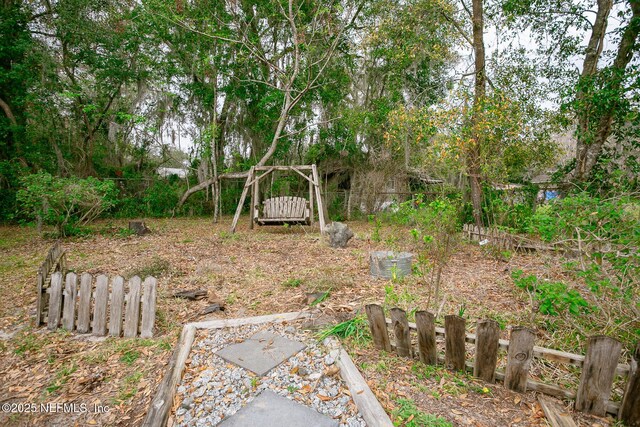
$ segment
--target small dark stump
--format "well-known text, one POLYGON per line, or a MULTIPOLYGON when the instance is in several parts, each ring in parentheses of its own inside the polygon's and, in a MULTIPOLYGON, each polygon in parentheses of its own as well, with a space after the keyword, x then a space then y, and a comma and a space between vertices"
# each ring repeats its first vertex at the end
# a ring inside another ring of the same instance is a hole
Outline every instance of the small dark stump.
POLYGON ((336 248, 344 248, 347 246, 347 242, 354 236, 353 232, 349 229, 347 225, 339 222, 333 222, 325 229, 329 238, 329 242, 331 247, 336 248))
POLYGON ((151 231, 150 229, 146 227, 144 221, 130 221, 129 224, 129 229, 139 236, 142 236, 150 233, 151 231))

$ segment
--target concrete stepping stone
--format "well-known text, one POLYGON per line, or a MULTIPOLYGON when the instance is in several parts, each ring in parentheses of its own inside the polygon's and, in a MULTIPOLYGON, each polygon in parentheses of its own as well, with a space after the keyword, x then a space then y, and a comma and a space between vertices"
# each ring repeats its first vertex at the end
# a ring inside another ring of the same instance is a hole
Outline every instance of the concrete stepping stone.
POLYGON ((216 352, 217 355, 228 361, 253 372, 259 376, 264 376, 272 369, 306 347, 303 343, 291 340, 279 335, 266 331, 262 331, 257 333, 243 342, 227 346, 216 352))
POLYGON ((233 415, 218 424, 219 427, 298 427, 303 426, 326 427, 339 427, 339 422, 308 407, 281 396, 269 390, 265 390, 258 395, 255 399, 233 415))

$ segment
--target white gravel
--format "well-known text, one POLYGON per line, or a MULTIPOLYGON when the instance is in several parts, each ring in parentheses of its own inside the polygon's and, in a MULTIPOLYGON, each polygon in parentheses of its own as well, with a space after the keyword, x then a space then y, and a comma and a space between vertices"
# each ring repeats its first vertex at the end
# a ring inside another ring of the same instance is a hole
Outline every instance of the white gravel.
POLYGON ((264 389, 269 389, 278 394, 312 408, 339 421, 341 426, 352 427, 362 427, 367 425, 359 414, 346 385, 336 373, 335 360, 326 347, 307 331, 298 330, 295 323, 283 324, 251 325, 239 327, 198 332, 190 354, 191 362, 187 366, 177 392, 180 403, 173 415, 174 425, 180 426, 199 427, 215 425, 235 413, 264 389), (213 353, 229 344, 240 342, 261 330, 269 331, 304 343, 307 347, 272 370, 264 377, 258 377, 251 372, 228 362, 213 353))

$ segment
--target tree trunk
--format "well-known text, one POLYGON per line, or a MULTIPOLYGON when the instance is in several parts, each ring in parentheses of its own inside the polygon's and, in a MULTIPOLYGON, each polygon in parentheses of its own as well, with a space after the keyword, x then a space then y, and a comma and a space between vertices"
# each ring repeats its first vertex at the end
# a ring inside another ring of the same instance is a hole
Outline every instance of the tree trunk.
POLYGON ((471 145, 468 149, 466 162, 473 209, 473 214, 476 225, 482 226, 482 206, 481 161, 480 150, 482 142, 482 138, 477 125, 479 123, 483 108, 482 104, 486 94, 485 55, 483 32, 483 0, 472 0, 473 45, 475 58, 475 85, 473 107, 473 114, 471 120, 472 135, 471 136, 471 145))
POLYGON ((578 115, 576 154, 576 164, 573 176, 578 182, 587 179, 602 149, 596 141, 597 131, 593 123, 594 118, 590 112, 592 106, 587 105, 591 102, 587 99, 589 89, 586 87, 594 85, 590 81, 597 73, 597 65, 603 48, 609 14, 613 4, 613 0, 598 0, 598 9, 589 42, 586 50, 583 68, 578 85, 576 97, 581 109, 578 115))

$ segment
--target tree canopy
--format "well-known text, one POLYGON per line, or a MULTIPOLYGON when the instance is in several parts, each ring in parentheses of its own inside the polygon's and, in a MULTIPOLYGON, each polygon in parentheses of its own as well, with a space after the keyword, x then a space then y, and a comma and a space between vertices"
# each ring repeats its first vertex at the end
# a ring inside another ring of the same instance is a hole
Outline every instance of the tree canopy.
POLYGON ((10 0, 2 3, 0 58, 0 181, 3 219, 12 219, 17 211, 16 196, 25 176, 42 171, 63 178, 92 176, 116 181, 122 197, 147 197, 159 165, 189 169, 190 184, 172 183, 172 209, 200 190, 211 191, 217 207, 225 190, 219 181, 226 176, 240 176, 253 165, 315 163, 336 189, 379 192, 393 176, 419 171, 466 191, 478 215, 484 186, 500 182, 524 182, 541 172, 555 171, 580 188, 601 191, 613 185, 638 186, 638 34, 640 30, 640 2, 633 0, 472 0, 372 0, 301 0, 219 1, 145 0, 140 2, 60 0, 29 1, 10 0), (561 134, 573 134, 576 150, 562 155, 556 141, 561 134))

